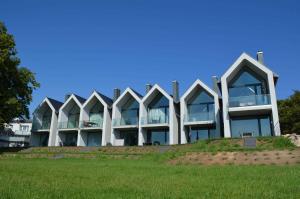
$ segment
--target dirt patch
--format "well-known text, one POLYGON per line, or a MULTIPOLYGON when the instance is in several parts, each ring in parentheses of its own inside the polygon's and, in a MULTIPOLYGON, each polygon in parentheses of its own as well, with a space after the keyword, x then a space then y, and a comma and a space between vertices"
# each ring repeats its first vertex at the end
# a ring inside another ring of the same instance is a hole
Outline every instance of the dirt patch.
POLYGON ((169 161, 170 164, 184 164, 207 165, 226 165, 230 164, 239 165, 289 165, 300 164, 300 149, 294 149, 296 150, 270 151, 246 152, 220 152, 216 153, 206 152, 190 152, 186 154, 175 159, 169 161))

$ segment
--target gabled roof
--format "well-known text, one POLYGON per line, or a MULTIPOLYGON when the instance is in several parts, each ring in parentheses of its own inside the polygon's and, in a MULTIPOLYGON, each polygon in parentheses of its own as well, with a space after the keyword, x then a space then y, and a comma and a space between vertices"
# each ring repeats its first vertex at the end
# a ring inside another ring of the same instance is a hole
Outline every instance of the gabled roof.
POLYGON ((63 103, 54 99, 47 97, 47 98, 52 105, 55 110, 58 111, 63 104, 63 103))
POLYGON ((143 97, 144 96, 133 89, 129 87, 138 97, 142 99, 143 97))
POLYGON ((184 100, 198 85, 214 97, 217 98, 218 98, 218 94, 210 88, 204 83, 201 80, 197 79, 188 89, 183 95, 180 99, 180 100, 184 100))
POLYGON ((238 58, 229 68, 223 75, 221 78, 221 79, 226 78, 230 76, 232 72, 234 72, 236 68, 238 68, 242 62, 247 61, 252 64, 252 65, 256 67, 267 74, 269 73, 274 75, 273 76, 276 82, 276 79, 278 79, 278 75, 272 71, 266 66, 263 64, 262 64, 255 59, 251 57, 251 56, 246 53, 242 53, 238 58))
POLYGON ((96 91, 99 96, 107 103, 107 105, 111 106, 113 104, 113 100, 110 98, 104 95, 97 91, 96 91))
POLYGON ((108 97, 96 91, 93 91, 93 92, 90 96, 85 102, 83 105, 84 108, 89 102, 89 101, 93 99, 93 97, 96 97, 99 101, 100 99, 101 104, 105 106, 109 106, 107 107, 110 108, 112 104, 113 100, 108 97))
POLYGON ((86 99, 78 95, 74 94, 73 94, 78 100, 82 105, 86 100, 86 99))
POLYGON ((82 107, 83 103, 87 100, 77 95, 73 94, 71 94, 67 100, 65 102, 60 108, 61 111, 71 100, 72 99, 74 100, 76 104, 80 107, 82 107))
POLYGON ((157 84, 156 83, 144 97, 142 100, 142 102, 145 102, 149 96, 151 96, 154 91, 157 90, 162 94, 169 100, 173 101, 173 97, 170 95, 163 89, 157 84))
POLYGON ((134 97, 140 104, 141 100, 141 95, 129 87, 128 87, 114 103, 114 104, 118 104, 127 93, 128 93, 134 97))

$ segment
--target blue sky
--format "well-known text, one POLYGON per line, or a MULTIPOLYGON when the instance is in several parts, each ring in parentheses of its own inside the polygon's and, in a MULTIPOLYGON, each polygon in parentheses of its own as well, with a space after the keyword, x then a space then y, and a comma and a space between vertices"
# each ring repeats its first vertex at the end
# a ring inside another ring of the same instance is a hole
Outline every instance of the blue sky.
POLYGON ((180 95, 198 78, 211 86, 211 76, 216 75, 220 77, 242 52, 246 52, 255 57, 257 50, 263 50, 266 65, 281 76, 277 86, 278 98, 282 99, 290 95, 296 89, 300 89, 300 68, 297 60, 300 56, 300 1, 251 0, 247 1, 176 1, 110 0, 89 1, 63 0, 59 1, 19 0, 3 0, 0 7, 0 20, 4 21, 10 33, 14 34, 22 64, 35 72, 38 80, 41 84, 41 88, 34 92, 33 102, 30 106, 31 111, 40 103, 45 95, 62 101, 66 93, 72 92, 87 98, 94 89, 112 97, 113 89, 117 87, 123 90, 129 86, 143 94, 147 83, 157 83, 170 92, 172 79, 180 82, 180 95))

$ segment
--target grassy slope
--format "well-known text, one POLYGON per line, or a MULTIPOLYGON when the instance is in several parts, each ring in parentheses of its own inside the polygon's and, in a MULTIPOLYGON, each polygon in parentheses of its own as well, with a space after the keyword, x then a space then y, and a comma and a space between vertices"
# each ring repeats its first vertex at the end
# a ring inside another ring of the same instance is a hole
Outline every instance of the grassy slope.
MULTIPOLYGON (((166 160, 179 155, 184 151, 202 151, 237 150, 238 146, 235 141, 225 144, 221 141, 217 141, 200 143, 179 147, 171 147, 172 151, 162 153, 158 152, 152 147, 147 149, 148 153, 144 155, 138 148, 138 160, 127 155, 136 153, 135 148, 119 148, 117 153, 124 155, 115 159, 114 148, 103 149, 85 153, 96 153, 98 158, 92 159, 74 158, 52 159, 41 158, 25 159, 19 156, 0 159, 0 198, 244 198, 300 198, 300 165, 294 166, 205 166, 179 165, 173 166, 165 163, 166 160)), ((260 146, 266 149, 279 148, 292 148, 287 144, 274 144, 273 140, 260 146)), ((33 153, 45 153, 48 149, 35 149, 33 153)), ((65 150, 60 148, 54 148, 50 151, 65 150)))

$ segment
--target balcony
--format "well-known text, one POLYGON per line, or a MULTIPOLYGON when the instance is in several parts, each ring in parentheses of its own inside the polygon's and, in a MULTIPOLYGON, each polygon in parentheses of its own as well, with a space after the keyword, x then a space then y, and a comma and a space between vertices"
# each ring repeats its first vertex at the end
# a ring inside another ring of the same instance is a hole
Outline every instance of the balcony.
POLYGON ((248 96, 230 97, 229 100, 229 107, 239 107, 254 106, 265 105, 269 105, 271 102, 269 93, 265 95, 252 95, 248 96))
POLYGON ((127 126, 138 125, 138 117, 133 117, 131 118, 117 118, 113 119, 113 125, 114 127, 121 126, 127 126))
POLYGON ((196 122, 211 121, 215 121, 215 113, 211 111, 212 112, 202 112, 190 114, 185 114, 184 117, 184 122, 196 122))
POLYGON ((61 129, 71 129, 78 128, 79 126, 79 121, 69 121, 65 122, 59 122, 58 128, 61 129))
POLYGON ((32 130, 34 131, 45 130, 49 130, 51 125, 51 121, 43 121, 42 124, 38 123, 39 122, 34 122, 32 126, 32 130))
POLYGON ((169 117, 166 115, 153 115, 146 117, 142 117, 141 120, 141 124, 144 125, 160 124, 168 124, 169 122, 169 117))
POLYGON ((80 128, 102 128, 103 126, 103 120, 87 120, 83 121, 80 121, 80 128))

